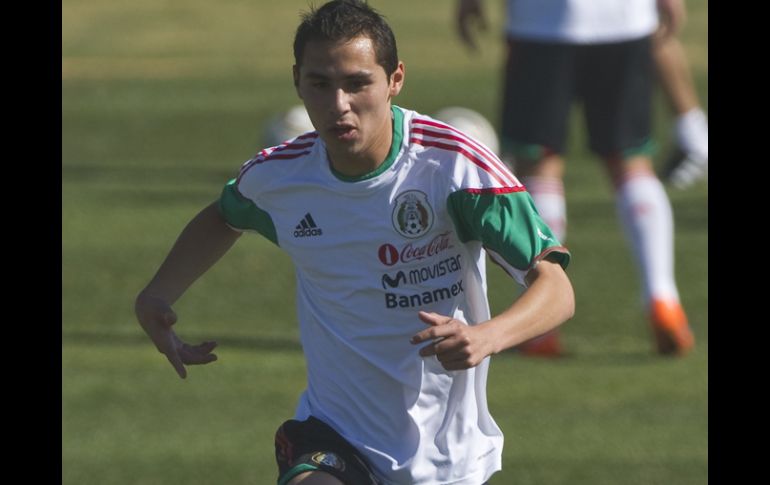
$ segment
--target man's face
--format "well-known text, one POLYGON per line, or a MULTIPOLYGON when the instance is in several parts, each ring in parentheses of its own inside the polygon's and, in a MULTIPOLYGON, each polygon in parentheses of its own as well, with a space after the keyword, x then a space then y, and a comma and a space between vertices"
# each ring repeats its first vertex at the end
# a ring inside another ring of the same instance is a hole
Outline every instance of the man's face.
POLYGON ((347 162, 369 158, 380 151, 383 143, 390 143, 390 99, 399 93, 403 80, 403 67, 402 63, 389 79, 383 67, 378 64, 372 42, 368 37, 357 37, 347 41, 338 42, 322 41, 311 41, 306 45, 300 68, 294 65, 294 77, 298 95, 303 101, 314 126, 325 143, 333 159, 344 158, 347 162))

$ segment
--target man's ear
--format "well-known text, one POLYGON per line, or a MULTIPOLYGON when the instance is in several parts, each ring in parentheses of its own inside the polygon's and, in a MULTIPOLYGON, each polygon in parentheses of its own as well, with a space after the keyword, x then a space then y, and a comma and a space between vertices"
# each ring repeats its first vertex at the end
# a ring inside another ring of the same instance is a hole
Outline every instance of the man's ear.
POLYGON ((403 62, 399 62, 397 67, 395 71, 391 74, 390 79, 390 84, 389 93, 390 97, 394 97, 398 95, 403 86, 404 79, 405 75, 405 67, 403 62))

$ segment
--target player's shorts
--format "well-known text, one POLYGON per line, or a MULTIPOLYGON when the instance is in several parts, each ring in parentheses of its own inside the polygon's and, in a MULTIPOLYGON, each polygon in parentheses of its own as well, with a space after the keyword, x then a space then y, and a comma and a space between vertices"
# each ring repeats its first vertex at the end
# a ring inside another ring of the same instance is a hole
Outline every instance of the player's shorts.
POLYGON ((553 43, 510 38, 508 42, 508 57, 506 65, 503 103, 502 136, 503 151, 516 157, 535 161, 550 153, 563 153, 565 149, 570 110, 574 100, 582 100, 590 149, 603 158, 625 158, 638 154, 651 155, 651 103, 653 71, 650 36, 637 40, 603 44, 575 44, 553 43))
POLYGON ((381 483, 375 476, 365 459, 354 447, 328 425, 311 416, 306 421, 289 420, 282 424, 275 434, 275 447, 276 459, 279 471, 278 485, 283 485, 299 474, 309 471, 322 471, 332 475, 347 485, 377 485, 381 483))

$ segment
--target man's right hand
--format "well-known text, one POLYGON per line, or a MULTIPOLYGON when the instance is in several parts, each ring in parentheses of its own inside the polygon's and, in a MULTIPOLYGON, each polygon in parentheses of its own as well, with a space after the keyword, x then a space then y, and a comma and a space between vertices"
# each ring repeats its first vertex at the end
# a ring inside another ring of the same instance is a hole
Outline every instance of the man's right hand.
POLYGON ((218 345, 213 340, 192 346, 182 341, 171 328, 176 323, 177 317, 171 306, 162 299, 142 292, 138 296, 135 303, 135 313, 140 324, 160 353, 164 354, 181 378, 185 378, 187 373, 185 365, 193 365, 206 364, 217 360, 217 356, 211 352, 218 345))
POLYGON ((686 7, 683 0, 657 0, 657 6, 659 14, 659 26, 656 33, 656 37, 666 38, 675 36, 684 25, 687 17, 686 7))
POLYGON ((458 0, 457 9, 457 27, 459 35, 465 44, 474 51, 478 50, 474 35, 471 31, 472 29, 472 23, 476 23, 480 31, 484 31, 488 28, 482 4, 482 0, 458 0))

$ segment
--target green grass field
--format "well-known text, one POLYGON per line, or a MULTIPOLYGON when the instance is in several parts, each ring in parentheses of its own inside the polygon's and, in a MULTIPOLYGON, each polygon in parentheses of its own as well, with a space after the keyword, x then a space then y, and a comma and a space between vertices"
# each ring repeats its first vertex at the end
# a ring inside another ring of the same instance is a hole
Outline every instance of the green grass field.
MULTIPOLYGON (((186 222, 211 200, 259 146, 265 120, 297 102, 290 79, 291 42, 299 11, 307 8, 308 0, 205 2, 201 0, 110 2, 103 0, 66 0, 62 6, 62 225, 62 472, 65 485, 274 484, 273 431, 291 415, 305 378, 293 304, 294 278, 290 262, 279 250, 258 236, 247 236, 176 305, 179 334, 190 341, 217 339, 219 362, 192 370, 183 382, 144 335, 133 316, 133 297, 152 275, 186 222)), ((503 469, 491 484, 687 485, 708 483, 708 189, 705 181, 686 191, 669 190, 675 214, 677 279, 698 340, 695 352, 680 360, 654 356, 638 293, 638 276, 616 219, 610 186, 586 149, 577 113, 566 182, 572 264, 568 270, 576 290, 577 314, 562 330, 570 356, 557 361, 530 360, 509 352, 493 357, 489 386, 490 409, 506 435, 503 469)), ((370 0, 392 23, 407 70, 406 85, 396 103, 428 114, 445 105, 467 105, 495 121, 499 81, 501 0, 487 1, 491 22, 481 54, 468 55, 454 35, 451 0, 370 0)), ((690 0, 689 21, 683 34, 702 102, 707 106, 707 0, 690 0)), ((514 284, 492 264, 489 284, 492 309, 503 309, 515 293, 514 284)), ((656 132, 664 155, 670 143, 670 119, 660 96, 656 106, 656 132)))

